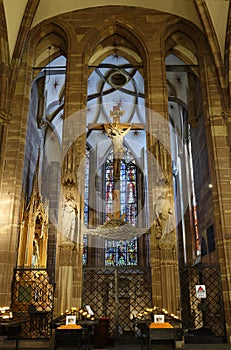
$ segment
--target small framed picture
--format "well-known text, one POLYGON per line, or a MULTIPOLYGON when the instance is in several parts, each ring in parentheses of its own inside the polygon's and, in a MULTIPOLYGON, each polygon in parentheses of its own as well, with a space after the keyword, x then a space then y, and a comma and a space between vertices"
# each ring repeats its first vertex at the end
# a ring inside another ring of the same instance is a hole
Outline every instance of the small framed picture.
POLYGON ((86 305, 86 309, 89 315, 92 316, 94 315, 94 313, 90 306, 88 305, 86 305))
POLYGON ((154 323, 164 323, 164 315, 154 315, 154 323))
POLYGON ((76 316, 70 315, 72 316, 66 316, 66 325, 69 325, 76 324, 76 316))

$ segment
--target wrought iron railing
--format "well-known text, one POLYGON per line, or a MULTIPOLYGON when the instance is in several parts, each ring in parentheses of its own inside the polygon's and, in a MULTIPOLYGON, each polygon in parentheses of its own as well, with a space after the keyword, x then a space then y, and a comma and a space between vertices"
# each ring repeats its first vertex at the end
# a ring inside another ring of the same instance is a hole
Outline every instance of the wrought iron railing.
POLYGON ((208 343, 210 337, 213 342, 214 339, 224 341, 225 339, 225 332, 224 311, 221 284, 220 272, 218 266, 205 266, 201 264, 188 268, 180 274, 181 278, 181 283, 182 317, 183 327, 186 331, 185 335, 188 342, 196 342, 196 338, 203 343, 203 337, 208 343), (201 299, 196 292, 196 286, 202 286, 202 289, 205 288, 205 294, 201 299))
POLYGON ((106 268, 83 268, 83 304, 88 305, 89 304, 95 313, 95 317, 98 319, 103 318, 109 318, 109 331, 111 336, 114 337, 130 335, 134 336, 136 332, 133 321, 136 315, 147 307, 151 306, 151 276, 149 268, 133 267, 110 267, 106 268))
POLYGON ((13 282, 12 285, 12 302, 11 307, 14 319, 17 320, 24 321, 22 324, 22 331, 20 337, 23 339, 33 339, 50 338, 51 334, 51 325, 53 310, 53 305, 54 287, 50 280, 48 273, 46 269, 15 269, 13 282))

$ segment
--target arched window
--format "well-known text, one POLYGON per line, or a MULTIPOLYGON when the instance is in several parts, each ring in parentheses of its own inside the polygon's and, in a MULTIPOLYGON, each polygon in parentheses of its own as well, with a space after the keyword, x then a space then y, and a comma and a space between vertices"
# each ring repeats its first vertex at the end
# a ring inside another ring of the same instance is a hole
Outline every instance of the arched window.
MULTIPOLYGON (((125 221, 135 226, 136 225, 137 209, 137 169, 134 156, 130 153, 127 147, 124 151, 124 157, 121 162, 120 179, 121 211, 121 216, 125 216, 125 221)), ((138 264, 137 251, 137 239, 132 240, 105 240, 105 266, 113 266, 136 265, 138 264)), ((113 152, 110 153, 106 161, 106 196, 105 200, 106 204, 106 220, 109 220, 113 212, 113 191, 114 187, 113 166, 113 152)))
MULTIPOLYGON (((84 200, 84 223, 87 225, 89 221, 88 201, 89 191, 89 151, 90 150, 86 149, 85 168, 85 181, 84 200)), ((87 263, 87 236, 85 235, 83 235, 83 265, 84 267, 87 263)))
MULTIPOLYGON (((135 64, 116 53, 104 59, 101 63, 90 67, 91 71, 88 82, 87 127, 88 168, 91 172, 85 173, 85 224, 95 228, 115 217, 114 197, 119 196, 119 219, 136 227, 142 226, 142 220, 139 216, 139 212, 143 209, 143 198, 146 191, 144 184, 146 175, 146 146, 145 123, 144 92, 144 80, 142 74, 142 66, 140 62, 135 64), (113 139, 113 131, 109 133, 104 125, 117 127, 126 132, 120 137, 119 176, 115 175, 115 163, 117 156, 115 144, 117 140, 113 139), (115 196, 115 183, 117 183, 117 191, 115 196)), ((138 239, 110 238, 104 237, 104 257, 102 261, 106 266, 113 265, 138 265, 138 239)), ((84 239, 85 245, 89 244, 86 235, 84 239)), ((88 261, 85 256, 84 261, 88 261)))
POLYGON ((171 54, 166 59, 170 126, 171 150, 173 173, 173 180, 175 196, 176 219, 179 245, 182 264, 187 264, 189 259, 193 259, 193 261, 199 261, 201 254, 201 233, 199 228, 200 224, 198 220, 200 208, 202 201, 197 201, 201 196, 200 186, 202 186, 201 181, 203 177, 209 179, 209 173, 207 149, 205 142, 206 137, 203 125, 202 97, 199 80, 197 73, 198 62, 195 57, 194 64, 189 65, 175 55, 171 54), (199 157, 203 157, 203 169, 198 167, 198 161, 199 157), (197 126, 200 126, 200 134, 198 131, 197 126))

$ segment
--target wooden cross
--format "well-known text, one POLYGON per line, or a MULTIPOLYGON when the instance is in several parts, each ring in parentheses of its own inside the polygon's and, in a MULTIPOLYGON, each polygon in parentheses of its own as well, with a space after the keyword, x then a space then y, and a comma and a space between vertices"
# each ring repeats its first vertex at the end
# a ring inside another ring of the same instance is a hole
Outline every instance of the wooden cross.
POLYGON ((110 115, 113 119, 112 123, 99 124, 95 123, 88 124, 88 131, 97 130, 104 130, 111 139, 113 144, 113 175, 114 179, 113 202, 113 213, 114 211, 113 219, 120 219, 120 164, 124 154, 123 149, 123 141, 126 134, 131 130, 144 130, 144 125, 140 123, 131 124, 129 123, 120 123, 120 118, 124 115, 125 111, 120 109, 120 105, 113 106, 113 111, 110 111, 110 115))

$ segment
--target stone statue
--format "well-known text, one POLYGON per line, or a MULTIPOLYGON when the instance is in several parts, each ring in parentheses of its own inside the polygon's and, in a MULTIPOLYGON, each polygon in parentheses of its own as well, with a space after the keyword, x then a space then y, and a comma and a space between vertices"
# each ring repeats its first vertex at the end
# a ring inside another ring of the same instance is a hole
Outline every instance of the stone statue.
POLYGON ((171 204, 167 194, 163 191, 158 198, 156 203, 155 206, 155 212, 156 218, 155 223, 155 227, 156 239, 160 239, 160 243, 173 243, 174 241, 175 219, 171 204))
POLYGON ((39 266, 39 248, 38 243, 36 239, 34 239, 33 242, 33 246, 32 261, 32 268, 38 268, 39 266))
POLYGON ((76 219, 78 211, 77 208, 74 198, 71 193, 66 193, 66 194, 64 198, 63 211, 62 230, 63 234, 71 240, 74 241, 75 237, 76 223, 76 219))

